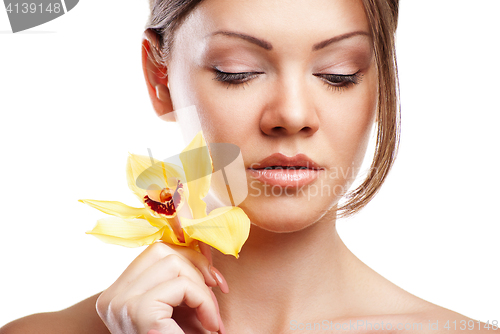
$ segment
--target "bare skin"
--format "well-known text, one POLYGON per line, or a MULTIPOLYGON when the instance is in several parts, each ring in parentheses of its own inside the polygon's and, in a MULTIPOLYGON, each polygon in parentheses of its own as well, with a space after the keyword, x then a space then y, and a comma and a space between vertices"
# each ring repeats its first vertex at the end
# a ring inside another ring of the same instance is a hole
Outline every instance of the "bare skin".
MULTIPOLYGON (((361 320, 367 323, 391 324, 395 327, 398 323, 403 324, 422 324, 422 329, 407 330, 407 332, 422 333, 436 333, 463 332, 463 330, 454 330, 453 321, 459 326, 463 323, 468 323, 471 319, 452 311, 427 302, 401 289, 374 272, 361 262, 356 260, 364 269, 370 272, 374 280, 378 280, 377 289, 383 287, 378 293, 383 294, 383 300, 392 305, 375 315, 346 317, 337 317, 333 316, 321 317, 321 312, 309 319, 298 318, 296 323, 289 323, 281 329, 277 329, 264 332, 291 333, 290 328, 299 328, 300 325, 305 326, 309 323, 318 323, 323 324, 324 320, 331 321, 335 324, 342 324, 348 331, 358 333, 369 333, 368 329, 361 327, 357 330, 351 330, 348 326, 349 322, 356 323, 361 320), (428 326, 429 322, 439 324, 439 330, 430 330, 428 326), (443 327, 449 321, 452 329, 448 330, 443 327)), ((98 334, 111 333, 96 312, 96 302, 101 292, 64 310, 57 312, 34 314, 12 322, 0 329, 0 334, 50 334, 68 333, 81 334, 91 333, 98 334)), ((252 325, 245 330, 240 327, 236 333, 263 333, 262 329, 257 329, 252 325)), ((470 333, 480 333, 476 321, 473 330, 466 330, 470 333)), ((380 304, 380 299, 367 299, 366 304, 372 302, 380 304)), ((230 329, 226 329, 226 333, 235 333, 230 329)), ((226 318, 223 309, 220 313, 226 318)), ((185 333, 196 333, 187 331, 185 333)), ((336 329, 329 332, 336 332, 336 329)))
MULTIPOLYGON (((159 116, 190 105, 197 105, 207 142, 229 142, 240 146, 247 168, 272 153, 281 152, 289 156, 304 152, 327 170, 360 168, 375 117, 377 94, 377 76, 367 21, 361 2, 349 0, 297 0, 283 5, 283 0, 206 0, 199 5, 179 28, 172 55, 165 67, 155 68, 146 51, 151 48, 151 36, 144 35, 142 61, 148 91, 154 108, 159 116), (227 81, 227 73, 245 73, 244 82, 227 81), (338 76, 355 78, 355 72, 363 79, 353 83, 339 82, 338 76), (323 41, 351 34, 340 41, 319 47, 323 41), (226 72, 224 81, 217 72, 226 72), (160 77, 167 71, 168 78, 160 77)), ((329 193, 304 199, 304 195, 250 196, 240 206, 252 220, 250 235, 237 260, 216 251, 202 255, 192 250, 157 243, 147 248, 124 272, 110 288, 63 311, 29 316, 13 322, 0 330, 0 334, 27 333, 110 333, 146 333, 153 328, 165 334, 222 332, 243 334, 264 333, 292 333, 308 324, 329 322, 345 324, 362 320, 373 323, 409 324, 422 323, 422 328, 406 329, 414 333, 464 331, 444 328, 444 323, 471 319, 423 300, 394 285, 371 269, 350 252, 337 233, 334 209, 342 194, 329 193), (229 287, 215 279, 209 269, 210 263, 221 272, 229 287), (439 322, 439 330, 429 329, 429 322, 439 322), (211 299, 212 290, 219 305, 211 299)), ((329 177, 323 174, 316 183, 347 189, 353 177, 329 177)), ((342 328, 354 333, 368 333, 369 328, 342 328)), ((480 331, 477 321, 471 332, 480 331)), ((261 183, 255 189, 266 190, 261 183)))

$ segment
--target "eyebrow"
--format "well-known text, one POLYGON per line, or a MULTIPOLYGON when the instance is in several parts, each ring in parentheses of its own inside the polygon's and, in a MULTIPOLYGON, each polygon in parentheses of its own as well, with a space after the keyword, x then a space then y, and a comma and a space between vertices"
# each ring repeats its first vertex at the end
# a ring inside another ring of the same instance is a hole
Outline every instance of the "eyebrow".
POLYGON ((257 45, 267 50, 271 50, 273 49, 272 44, 264 40, 262 40, 252 36, 240 33, 228 31, 217 31, 213 33, 208 36, 220 35, 218 34, 227 36, 240 38, 257 45))
POLYGON ((356 36, 362 35, 367 36, 369 37, 370 35, 368 32, 364 31, 356 31, 344 34, 343 34, 326 40, 318 43, 313 46, 312 50, 315 51, 322 49, 329 45, 340 41, 346 39, 356 36))
MULTIPOLYGON (((207 36, 221 35, 238 38, 242 39, 259 46, 267 50, 271 50, 274 48, 270 42, 245 34, 236 32, 228 31, 224 31, 220 30, 210 34, 207 36)), ((312 51, 316 51, 326 47, 327 46, 345 39, 360 35, 370 36, 369 32, 363 31, 356 31, 336 36, 313 45, 312 51)))

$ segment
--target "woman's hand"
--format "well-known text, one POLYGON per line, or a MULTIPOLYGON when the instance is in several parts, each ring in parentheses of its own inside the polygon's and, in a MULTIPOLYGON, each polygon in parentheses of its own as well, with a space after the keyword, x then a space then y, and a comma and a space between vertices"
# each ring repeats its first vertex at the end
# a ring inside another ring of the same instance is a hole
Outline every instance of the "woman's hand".
POLYGON ((211 332, 224 331, 215 297, 210 287, 219 286, 223 292, 228 292, 227 284, 218 271, 211 267, 208 246, 204 244, 200 246, 207 257, 189 248, 166 244, 158 242, 151 245, 134 260, 114 283, 99 296, 96 304, 97 312, 112 334, 150 334, 154 333, 169 334, 206 334, 211 332))

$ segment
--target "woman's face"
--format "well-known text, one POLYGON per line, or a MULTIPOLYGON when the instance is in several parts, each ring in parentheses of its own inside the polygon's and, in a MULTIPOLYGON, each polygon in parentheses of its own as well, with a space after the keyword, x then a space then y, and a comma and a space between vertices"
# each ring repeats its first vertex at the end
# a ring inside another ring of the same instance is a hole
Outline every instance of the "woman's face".
POLYGON ((171 58, 167 66, 171 98, 175 109, 196 105, 207 143, 232 143, 240 147, 247 171, 248 197, 239 205, 247 214, 253 223, 265 229, 278 232, 299 230, 321 219, 329 209, 337 203, 352 182, 363 159, 374 119, 377 100, 377 76, 367 18, 360 0, 205 0, 195 8, 176 32, 171 58), (321 170, 307 171, 316 178, 306 186, 283 187, 254 178, 257 163, 276 152, 291 157, 302 153, 321 166, 321 170))

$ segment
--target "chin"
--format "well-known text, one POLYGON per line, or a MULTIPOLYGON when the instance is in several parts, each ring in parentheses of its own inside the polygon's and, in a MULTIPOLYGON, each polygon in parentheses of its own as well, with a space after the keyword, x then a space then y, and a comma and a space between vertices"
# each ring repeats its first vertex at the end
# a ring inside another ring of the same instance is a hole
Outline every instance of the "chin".
POLYGON ((274 223, 260 223, 259 221, 255 222, 251 220, 251 224, 269 232, 278 233, 291 233, 300 231, 304 229, 313 224, 314 223, 307 224, 302 223, 304 222, 294 224, 294 223, 287 222, 289 223, 272 222, 274 223))
MULTIPOLYGON (((265 201, 268 203, 255 203, 260 201, 253 202, 245 201, 238 206, 244 210, 253 225, 257 226, 267 231, 278 233, 283 233, 296 232, 304 229, 312 225, 322 218, 327 210, 322 210, 320 205, 301 205, 289 199, 278 204, 276 201, 265 201)), ((319 200, 311 203, 321 204, 319 200)), ((332 206, 326 205, 323 208, 332 206)))

